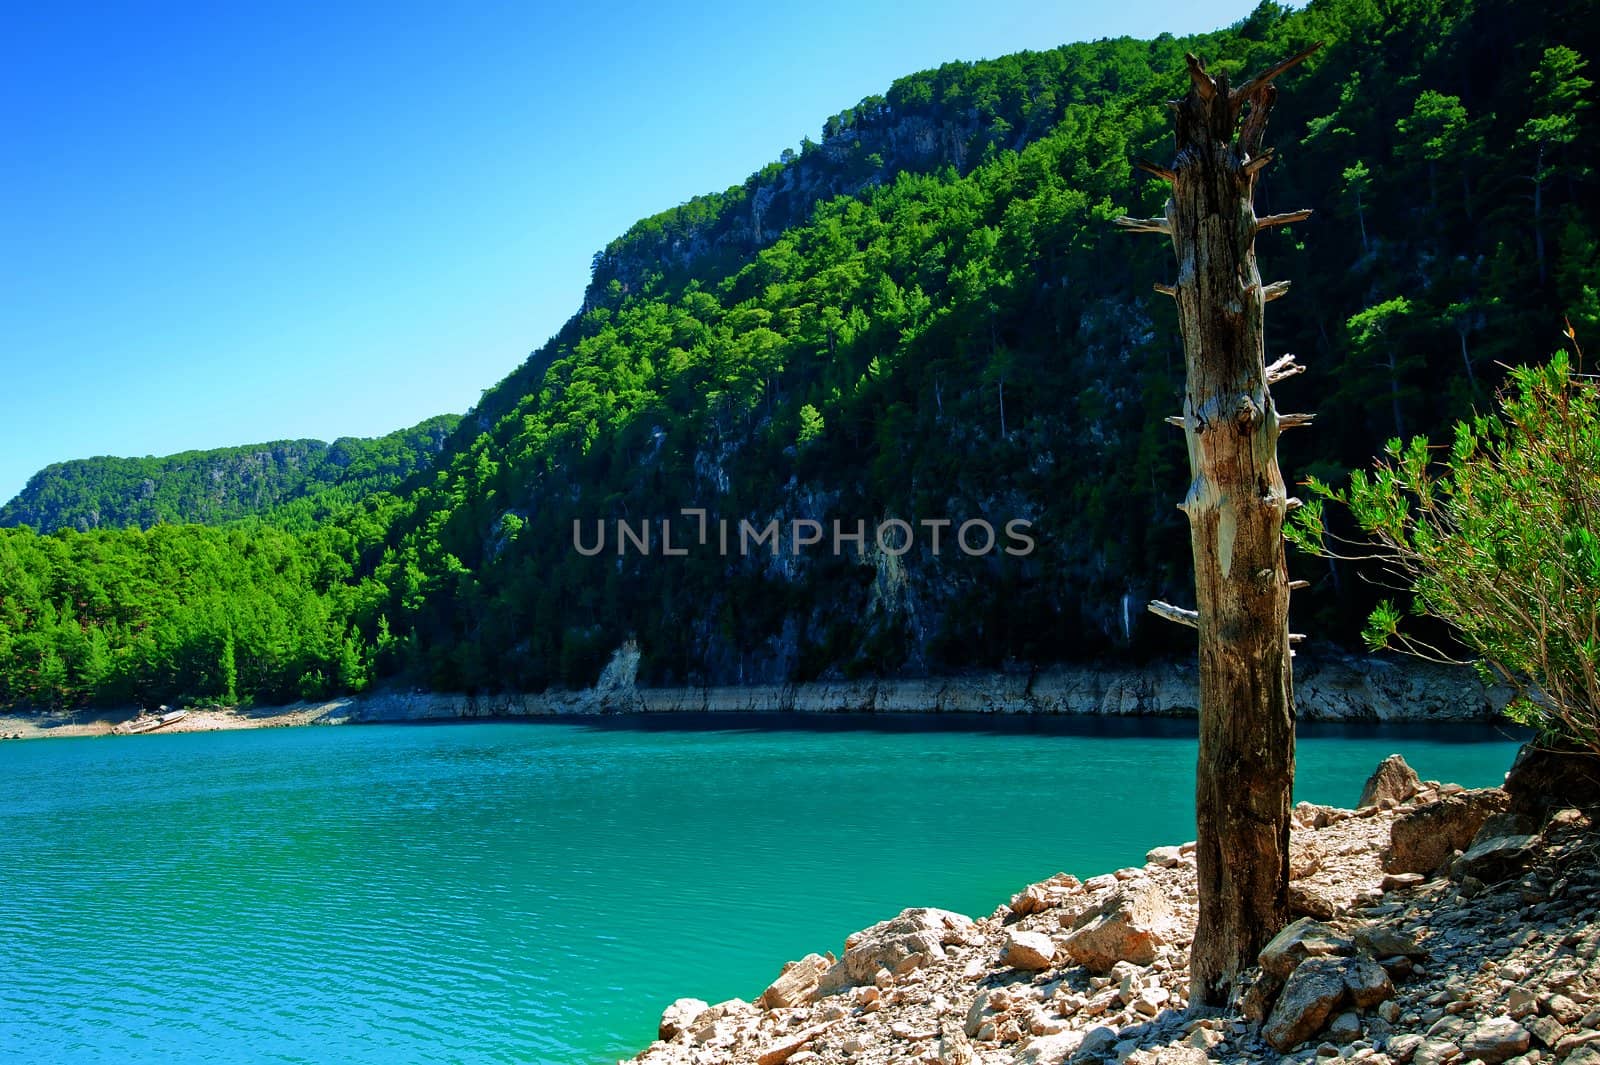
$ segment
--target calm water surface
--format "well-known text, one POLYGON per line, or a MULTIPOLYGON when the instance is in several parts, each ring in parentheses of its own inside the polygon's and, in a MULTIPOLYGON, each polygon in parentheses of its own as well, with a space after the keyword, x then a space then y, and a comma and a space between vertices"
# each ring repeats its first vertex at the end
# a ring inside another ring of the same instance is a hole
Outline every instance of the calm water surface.
MULTIPOLYGON (((985 914, 1020 886, 1061 869, 1085 876, 1141 861, 1148 847, 1192 838, 1194 730, 1191 722, 720 719, 329 728, 3 743, 0 756, 0 1059, 45 1062, 261 1061, 595 1063, 631 1054, 651 1040, 660 1009, 675 997, 755 997, 787 958, 841 946, 845 934, 916 904, 985 914)), ((1397 749, 1425 776, 1481 786, 1500 782, 1515 745, 1499 730, 1301 729, 1298 798, 1349 805, 1377 760, 1397 749)))

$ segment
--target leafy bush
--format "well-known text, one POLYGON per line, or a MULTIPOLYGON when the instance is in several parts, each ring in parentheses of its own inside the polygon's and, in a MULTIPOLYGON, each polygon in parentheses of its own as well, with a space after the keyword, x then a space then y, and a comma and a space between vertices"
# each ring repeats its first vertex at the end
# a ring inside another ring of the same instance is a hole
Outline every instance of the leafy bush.
POLYGON ((1426 437, 1392 440, 1372 473, 1354 472, 1347 490, 1309 481, 1313 499, 1297 512, 1289 530, 1290 541, 1317 554, 1376 560, 1411 593, 1410 618, 1392 601, 1384 601, 1371 615, 1363 635, 1372 649, 1393 648, 1434 660, 1453 661, 1456 657, 1420 635, 1414 618, 1431 617, 1449 624, 1487 679, 1505 680, 1519 694, 1509 712, 1515 720, 1540 729, 1546 738, 1600 751, 1600 380, 1576 373, 1564 351, 1544 366, 1515 368, 1500 398, 1500 413, 1458 424, 1447 457, 1439 464, 1426 437), (1369 538, 1370 554, 1352 555, 1330 548, 1323 503, 1340 503, 1369 538))

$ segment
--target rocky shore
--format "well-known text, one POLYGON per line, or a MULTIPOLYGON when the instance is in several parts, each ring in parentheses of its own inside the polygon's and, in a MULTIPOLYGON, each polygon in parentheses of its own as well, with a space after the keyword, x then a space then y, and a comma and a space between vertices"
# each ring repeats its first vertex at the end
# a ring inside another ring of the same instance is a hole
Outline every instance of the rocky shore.
MULTIPOLYGON (((349 699, 322 702, 310 702, 278 707, 193 707, 183 720, 146 735, 289 727, 345 723, 349 699)), ((137 718, 141 711, 133 706, 114 710, 0 714, 0 739, 24 739, 110 736, 118 724, 137 718)))
MULTIPOLYGON (((1056 666, 1021 672, 972 673, 957 676, 825 681, 789 684, 654 688, 637 685, 639 651, 635 645, 618 648, 594 687, 533 693, 449 693, 388 689, 335 699, 274 707, 194 709, 187 720, 163 732, 295 726, 310 724, 380 723, 652 713, 851 714, 942 713, 1193 717, 1197 711, 1196 667, 1193 662, 1158 662, 1140 666, 1056 666)), ((1295 672, 1297 714, 1304 721, 1393 722, 1487 722, 1498 718, 1509 693, 1485 689, 1471 670, 1324 650, 1297 658, 1295 672)), ((136 707, 114 711, 0 715, 0 739, 105 735, 119 722, 139 715, 136 707)))
MULTIPOLYGON (((1023 672, 981 673, 947 677, 822 681, 796 684, 655 688, 637 686, 638 648, 620 647, 593 688, 532 694, 506 693, 478 695, 392 692, 353 699, 348 712, 352 721, 395 721, 617 713, 960 713, 1194 717, 1198 707, 1196 667, 1192 661, 1152 663, 1144 666, 1056 666, 1023 672)), ((1388 722, 1491 721, 1504 708, 1507 693, 1486 690, 1470 669, 1327 651, 1299 656, 1295 669, 1297 711, 1301 720, 1388 722)))
POLYGON ((1354 810, 1301 805, 1294 811, 1290 902, 1297 919, 1270 942, 1228 1010, 1187 1010, 1187 955, 1195 924, 1193 844, 1158 847, 1144 864, 1080 881, 1063 873, 1025 888, 991 915, 974 920, 948 911, 915 908, 847 938, 841 956, 815 954, 788 964, 753 1002, 675 1001, 660 1019, 660 1039, 633 1060, 634 1065, 815 1065, 920 1062, 930 1065, 1199 1065, 1207 1061, 1263 1063, 1348 1059, 1383 1065, 1600 1065, 1600 778, 1592 759, 1560 759, 1525 751, 1504 787, 1474 790, 1418 779, 1397 755, 1378 767, 1354 810))

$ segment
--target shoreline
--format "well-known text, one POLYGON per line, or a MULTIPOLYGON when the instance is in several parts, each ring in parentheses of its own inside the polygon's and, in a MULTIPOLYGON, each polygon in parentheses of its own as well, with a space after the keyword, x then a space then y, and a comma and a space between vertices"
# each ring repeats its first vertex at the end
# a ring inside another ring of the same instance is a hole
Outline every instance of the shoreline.
POLYGON ((1298 803, 1291 814, 1287 924, 1238 976, 1239 995, 1223 1008, 1191 1008, 1189 961, 1198 918, 1195 842, 1154 847, 1144 863, 1080 880, 1065 872, 1026 886, 986 917, 916 906, 846 937, 841 952, 814 953, 783 965, 759 995, 715 1003, 684 997, 665 1005, 655 1040, 622 1065, 1024 1065, 1303 1065, 1352 1061, 1375 1065, 1600 1065, 1600 929, 1594 921, 1600 874, 1593 862, 1596 817, 1577 808, 1586 794, 1567 776, 1548 795, 1537 770, 1520 782, 1473 790, 1419 778, 1394 754, 1374 772, 1354 809, 1298 803))
MULTIPOLYGON (((166 727, 139 735, 146 735, 291 727, 344 723, 338 712, 348 704, 348 698, 323 702, 259 708, 224 707, 192 708, 184 719, 166 727)), ((139 715, 136 708, 31 713, 14 711, 0 712, 0 739, 82 738, 112 735, 116 726, 139 715)))
MULTIPOLYGON (((869 715, 938 714, 1111 717, 1195 717, 1197 704, 1195 664, 1168 661, 1141 666, 1055 666, 1026 672, 969 674, 940 677, 816 681, 801 683, 652 688, 636 686, 638 649, 626 646, 617 652, 595 686, 586 689, 484 694, 386 690, 282 706, 191 708, 187 718, 150 734, 366 723, 673 714, 858 714, 869 715)), ((1487 723, 1497 720, 1507 693, 1485 690, 1470 670, 1338 653, 1325 653, 1296 662, 1296 715, 1301 722, 1487 723)), ((0 739, 105 736, 119 723, 138 715, 136 707, 65 712, 0 712, 0 739)))

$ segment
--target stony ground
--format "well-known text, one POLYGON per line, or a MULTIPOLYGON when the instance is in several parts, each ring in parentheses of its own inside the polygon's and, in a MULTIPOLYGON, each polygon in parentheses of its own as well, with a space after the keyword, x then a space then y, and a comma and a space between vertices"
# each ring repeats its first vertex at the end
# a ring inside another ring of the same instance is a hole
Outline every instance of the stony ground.
POLYGON ((1541 812, 1539 825, 1509 811, 1505 793, 1421 782, 1396 758, 1381 766, 1357 811, 1300 805, 1294 813, 1291 905, 1300 918, 1270 944, 1227 1011, 1187 1010, 1187 954, 1195 922, 1193 845, 1157 848, 1144 864, 1080 882, 1065 873, 1026 888, 992 915, 976 920, 945 911, 916 908, 849 938, 841 958, 814 955, 790 964, 754 1003, 678 1001, 663 1015, 661 1039, 634 1060, 639 1065, 966 1063, 1196 1065, 1207 1060, 1273 1063, 1349 1058, 1377 1064, 1600 1065, 1600 926, 1600 830, 1577 809, 1541 812))
MULTIPOLYGON (((266 707, 191 708, 187 717, 162 729, 142 735, 302 726, 332 722, 344 716, 350 700, 338 699, 322 702, 266 707)), ((0 740, 102 736, 112 734, 117 726, 139 716, 139 709, 130 707, 114 710, 90 710, 29 715, 0 715, 0 740)))

